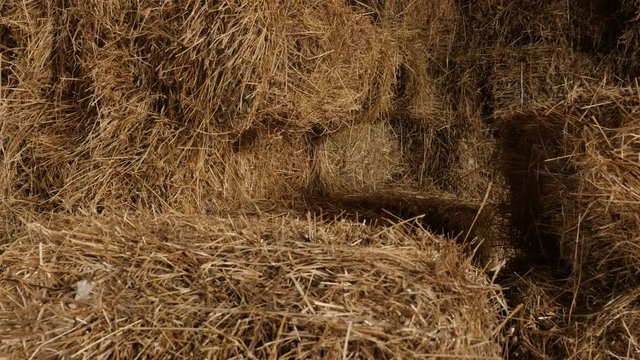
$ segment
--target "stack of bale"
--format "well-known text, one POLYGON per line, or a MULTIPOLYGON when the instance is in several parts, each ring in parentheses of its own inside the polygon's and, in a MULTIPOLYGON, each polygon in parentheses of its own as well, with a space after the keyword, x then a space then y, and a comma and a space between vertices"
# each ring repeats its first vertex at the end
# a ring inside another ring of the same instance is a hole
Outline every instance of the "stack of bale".
MULTIPOLYGON (((632 358, 640 354, 638 326, 640 322, 640 310, 637 305, 640 284, 637 280, 640 261, 638 254, 640 222, 638 218, 640 199, 640 146, 638 142, 640 97, 637 88, 599 85, 576 88, 567 100, 553 107, 517 116, 511 119, 513 125, 524 129, 517 140, 526 143, 529 171, 528 176, 535 177, 537 210, 535 214, 538 236, 545 235, 549 248, 557 247, 557 255, 571 270, 569 280, 561 283, 557 289, 543 291, 544 296, 553 298, 552 306, 559 306, 565 312, 555 314, 557 330, 538 333, 530 343, 541 345, 541 340, 566 344, 568 353, 587 358, 594 353, 607 353, 613 356, 632 358)), ((536 286, 543 287, 541 280, 537 279, 524 287, 520 296, 526 299, 525 292, 536 286)), ((525 314, 536 314, 539 310, 524 308, 525 314)), ((530 338, 533 333, 523 332, 521 337, 530 338)))
POLYGON ((499 141, 500 156, 494 161, 504 174, 509 191, 508 204, 514 236, 522 239, 519 245, 539 262, 552 264, 521 270, 524 275, 509 280, 511 305, 520 312, 516 316, 511 352, 517 356, 589 358, 635 358, 639 354, 637 326, 639 322, 637 270, 637 233, 640 228, 637 217, 636 181, 638 149, 634 144, 638 93, 633 82, 625 84, 610 75, 612 69, 623 79, 633 76, 633 57, 637 49, 633 27, 638 2, 576 1, 518 1, 481 0, 461 2, 467 34, 460 42, 464 48, 458 52, 461 71, 478 79, 472 86, 481 94, 482 118, 499 141))
POLYGON ((421 1, 392 0, 388 1, 358 1, 353 4, 354 11, 369 19, 370 23, 389 38, 395 46, 394 58, 389 58, 394 76, 389 95, 393 101, 387 111, 372 116, 368 114, 358 119, 354 128, 328 134, 322 141, 318 157, 318 168, 325 169, 320 182, 327 192, 344 191, 368 192, 391 188, 405 187, 409 184, 420 183, 425 174, 420 171, 424 161, 435 162, 435 153, 417 157, 411 143, 432 139, 436 130, 449 128, 452 116, 447 111, 445 95, 436 86, 435 57, 445 55, 452 39, 459 16, 454 2, 450 0, 421 1), (330 177, 348 170, 356 177, 367 177, 371 180, 337 178, 333 185, 330 177), (353 148, 351 155, 341 149, 353 148), (350 187, 345 182, 354 183, 350 187), (412 132, 407 128, 415 128, 412 132))
POLYGON ((440 93, 431 56, 445 59, 459 18, 454 0, 432 1, 347 2, 342 0, 281 2, 263 1, 210 2, 176 1, 69 1, 65 2, 9 1, 0 4, 0 194, 0 264, 9 277, 0 283, 0 305, 10 316, 0 316, 1 353, 16 357, 72 357, 97 358, 170 355, 181 357, 333 358, 337 357, 408 358, 431 356, 500 358, 502 346, 501 317, 505 304, 497 288, 463 255, 461 247, 414 224, 377 227, 348 222, 321 222, 286 209, 274 216, 255 203, 299 200, 308 194, 366 192, 414 185, 403 138, 394 124, 405 118, 426 134, 449 133, 453 118, 446 94, 440 93))
POLYGON ((159 6, 153 1, 138 2, 118 1, 70 3, 51 9, 37 2, 10 2, 4 5, 2 21, 3 55, 3 94, 1 108, 6 120, 2 129, 4 157, 2 183, 7 196, 37 204, 41 209, 95 210, 124 208, 197 212, 231 203, 238 205, 253 198, 293 196, 286 188, 299 193, 310 179, 308 133, 310 129, 337 130, 360 117, 376 118, 391 107, 395 66, 395 46, 387 36, 344 2, 277 4, 269 2, 245 2, 233 5, 166 2, 159 6), (242 166, 263 162, 276 168, 254 177, 258 183, 252 185, 242 166), (246 139, 256 137, 256 143, 247 145, 246 139))

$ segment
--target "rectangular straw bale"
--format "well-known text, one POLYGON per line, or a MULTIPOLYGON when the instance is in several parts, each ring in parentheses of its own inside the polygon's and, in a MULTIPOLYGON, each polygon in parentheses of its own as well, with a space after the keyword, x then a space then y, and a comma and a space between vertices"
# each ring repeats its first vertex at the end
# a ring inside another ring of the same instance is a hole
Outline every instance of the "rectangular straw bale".
POLYGON ((311 157, 311 149, 306 134, 284 133, 270 133, 265 130, 251 132, 250 137, 245 135, 243 139, 247 143, 241 143, 237 140, 233 145, 233 149, 225 158, 224 189, 224 196, 241 204, 254 201, 271 201, 299 199, 309 188, 312 176, 311 157))
POLYGON ((583 78, 595 75, 596 67, 588 58, 569 49, 545 46, 528 46, 520 48, 506 48, 495 51, 491 56, 493 67, 493 71, 491 75, 492 104, 495 117, 507 116, 520 111, 533 110, 538 108, 551 107, 555 104, 562 102, 573 88, 578 85, 583 78))
POLYGON ((155 217, 85 218, 56 216, 27 223, 27 229, 1 253, 0 259, 9 277, 0 282, 0 306, 5 313, 0 318, 1 353, 16 358, 70 356, 88 359, 171 356, 176 357, 232 358, 251 354, 258 358, 300 359, 305 358, 337 358, 378 359, 430 357, 434 354, 455 358, 499 359, 502 351, 498 312, 500 297, 484 275, 463 258, 458 247, 423 230, 400 226, 382 229, 349 222, 327 224, 291 214, 278 217, 264 214, 256 217, 155 217))
POLYGON ((357 14, 341 0, 333 0, 324 2, 310 1, 295 2, 241 1, 234 3, 212 3, 172 2, 147 12, 146 24, 151 32, 160 32, 144 48, 145 54, 158 70, 160 77, 174 79, 178 97, 187 118, 241 131, 259 123, 280 122, 299 129, 307 129, 317 125, 328 127, 341 126, 355 115, 364 112, 380 112, 388 109, 394 78, 395 47, 388 38, 369 23, 366 18, 357 14))
POLYGON ((462 10, 465 15, 465 25, 463 41, 460 45, 464 47, 470 47, 484 53, 495 46, 504 47, 538 45, 569 47, 578 51, 597 52, 611 48, 615 41, 615 29, 619 24, 619 15, 614 4, 607 0, 491 0, 462 1, 462 10))
POLYGON ((50 94, 54 91, 52 81, 54 74, 50 64, 54 56, 55 43, 54 22, 51 10, 41 3, 28 1, 21 3, 9 2, 3 5, 3 15, 0 19, 0 28, 2 28, 2 60, 0 80, 0 137, 2 158, 0 182, 5 199, 19 198, 37 204, 52 196, 52 189, 62 186, 63 180, 59 173, 66 169, 65 162, 70 154, 71 145, 75 140, 75 134, 62 119, 65 115, 63 106, 56 106, 50 94))
POLYGON ((408 170, 402 156, 398 137, 388 122, 384 121, 357 123, 343 130, 325 135, 315 151, 315 164, 320 188, 319 192, 336 193, 371 192, 401 185, 408 175, 408 170))
POLYGON ((458 8, 454 1, 449 0, 427 1, 385 0, 377 1, 355 1, 355 7, 371 18, 373 23, 396 43, 399 51, 396 71, 398 75, 396 91, 396 111, 428 126, 439 127, 448 125, 449 119, 443 115, 448 100, 440 94, 436 84, 436 76, 438 64, 435 59, 446 58, 450 51, 460 18, 458 8))
POLYGON ((640 104, 638 90, 634 87, 617 87, 596 84, 581 88, 572 93, 566 102, 533 115, 519 126, 538 128, 536 137, 513 140, 532 144, 532 163, 528 166, 541 185, 543 222, 538 226, 544 226, 558 237, 560 253, 573 267, 577 287, 581 287, 583 282, 595 276, 597 280, 589 280, 593 287, 595 282, 623 288, 636 283, 640 264, 639 246, 640 214, 640 145, 637 134, 640 130, 637 111, 640 104))

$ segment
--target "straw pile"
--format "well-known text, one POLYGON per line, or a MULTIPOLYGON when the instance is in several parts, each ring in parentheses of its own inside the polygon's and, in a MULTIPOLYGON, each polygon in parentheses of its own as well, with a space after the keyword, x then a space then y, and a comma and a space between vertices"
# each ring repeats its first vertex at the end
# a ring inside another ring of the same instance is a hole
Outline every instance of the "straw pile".
POLYGON ((76 357, 91 359, 169 356, 176 358, 230 358, 248 356, 260 358, 416 358, 420 357, 501 358, 499 318, 495 317, 497 292, 467 261, 461 261, 458 246, 421 230, 407 226, 375 228, 356 223, 342 222, 327 224, 304 218, 263 214, 253 217, 163 217, 83 218, 55 216, 26 224, 26 231, 7 246, 0 257, 5 275, 0 282, 0 305, 6 315, 0 317, 1 353, 17 358, 76 357))

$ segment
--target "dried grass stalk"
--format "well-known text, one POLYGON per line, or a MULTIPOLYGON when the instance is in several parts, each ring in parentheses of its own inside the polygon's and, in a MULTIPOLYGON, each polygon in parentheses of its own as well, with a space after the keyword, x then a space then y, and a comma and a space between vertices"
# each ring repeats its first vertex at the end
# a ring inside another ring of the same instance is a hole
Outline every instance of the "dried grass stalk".
POLYGON ((424 231, 397 226, 381 229, 343 221, 331 225, 285 215, 276 218, 265 214, 257 217, 198 218, 172 217, 106 218, 96 219, 57 216, 35 222, 0 255, 7 276, 0 281, 0 305, 5 313, 0 318, 1 353, 17 358, 73 356, 90 359, 169 356, 177 358, 231 358, 251 355, 260 358, 396 358, 443 357, 500 359, 501 350, 496 288, 466 261, 462 261, 458 247, 424 231))

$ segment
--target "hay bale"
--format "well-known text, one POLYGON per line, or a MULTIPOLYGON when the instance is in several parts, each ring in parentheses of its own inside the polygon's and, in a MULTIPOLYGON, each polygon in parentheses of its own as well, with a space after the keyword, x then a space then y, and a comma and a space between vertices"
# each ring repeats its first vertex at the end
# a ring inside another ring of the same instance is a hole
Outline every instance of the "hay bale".
MULTIPOLYGON (((639 352, 637 326, 640 316, 638 309, 639 229, 640 231, 638 188, 640 147, 637 143, 639 95, 636 87, 616 87, 598 82, 593 84, 585 83, 570 94, 565 101, 546 109, 511 118, 511 125, 519 130, 503 134, 512 142, 521 144, 505 148, 518 154, 513 159, 523 164, 513 169, 520 173, 512 177, 512 201, 521 205, 514 213, 532 227, 530 239, 544 248, 542 254, 549 261, 566 263, 569 271, 560 274, 556 268, 545 271, 535 268, 512 286, 516 294, 506 294, 513 301, 523 304, 518 333, 520 352, 539 358, 553 357, 582 359, 601 358, 635 358, 639 352), (561 279, 552 283, 552 278, 561 279)), ((535 253, 535 246, 529 246, 530 253, 535 253)))
POLYGON ((462 9, 466 20, 463 47, 469 46, 482 52, 495 47, 504 47, 537 45, 558 46, 591 53, 604 52, 614 47, 616 29, 619 25, 618 9, 608 0, 555 0, 549 1, 513 0, 473 0, 462 2, 462 9))
POLYGON ((563 121, 569 122, 564 141, 565 156, 569 156, 570 168, 559 177, 561 193, 551 195, 551 199, 561 200, 564 215, 556 214, 556 220, 562 225, 561 241, 563 254, 574 262, 577 271, 583 270, 589 273, 606 274, 610 281, 633 282, 637 277, 640 261, 640 255, 637 250, 640 243, 637 230, 640 230, 640 219, 636 216, 640 211, 640 162, 640 147, 635 135, 640 130, 637 119, 638 93, 636 88, 605 88, 590 89, 579 95, 568 110, 561 115, 563 121))
POLYGON ((150 10, 145 16, 149 30, 159 28, 164 35, 149 46, 148 60, 157 67, 161 77, 167 77, 175 81, 177 95, 187 117, 202 123, 222 124, 237 130, 244 130, 259 123, 271 122, 306 130, 316 125, 332 128, 347 123, 356 115, 363 112, 374 114, 388 110, 395 78, 395 47, 387 37, 340 0, 325 2, 274 3, 266 1, 243 1, 236 4, 221 3, 185 4, 178 2, 166 4, 159 10, 150 10))
POLYGON ((496 117, 508 116, 519 111, 533 110, 552 106, 563 101, 571 91, 577 86, 583 78, 594 75, 597 67, 585 56, 574 52, 570 49, 544 46, 528 46, 516 49, 508 48, 497 50, 491 56, 493 64, 491 79, 492 106, 496 117))
POLYGON ((357 11, 368 16, 372 22, 390 34, 404 49, 416 46, 421 46, 431 54, 446 52, 451 45, 460 18, 456 2, 451 0, 439 0, 435 1, 423 0, 359 0, 350 2, 357 11))
POLYGON ((408 172, 402 160, 400 145, 397 137, 388 122, 380 121, 378 122, 368 122, 355 124, 338 132, 326 135, 321 141, 315 152, 316 156, 315 163, 320 188, 320 192, 336 193, 367 192, 378 190, 401 183, 408 172))
POLYGON ((51 81, 54 74, 50 64, 54 54, 54 24, 51 11, 38 2, 25 2, 20 4, 11 2, 3 5, 3 15, 0 19, 0 28, 3 28, 2 59, 0 85, 0 112, 2 119, 0 126, 0 150, 3 161, 0 166, 0 191, 5 199, 18 198, 36 204, 51 196, 50 189, 61 185, 60 171, 64 171, 65 155, 74 142, 74 132, 54 120, 64 116, 64 108, 53 105, 50 94, 54 91, 51 81))
POLYGON ((449 119, 444 116, 447 100, 439 91, 436 85, 437 69, 438 65, 435 59, 448 57, 460 18, 455 1, 449 0, 430 1, 426 0, 419 1, 397 0, 375 1, 355 1, 355 7, 371 18, 373 22, 397 44, 399 55, 396 70, 399 76, 396 91, 396 112, 431 127, 443 127, 449 125, 449 119))
POLYGON ((512 141, 530 144, 526 158, 528 170, 527 175, 538 182, 537 189, 541 208, 537 211, 542 217, 536 221, 545 231, 558 237, 561 256, 573 265, 577 286, 591 276, 597 276, 611 286, 624 288, 636 282, 640 261, 637 249, 640 243, 637 233, 640 228, 638 218, 640 199, 639 189, 640 167, 638 163, 640 152, 635 135, 638 131, 637 110, 639 97, 636 87, 624 88, 597 84, 576 90, 565 103, 528 116, 515 118, 521 128, 532 128, 536 131, 524 132, 512 141))
POLYGON ((381 229, 348 222, 326 224, 290 216, 274 217, 265 214, 257 217, 160 218, 138 217, 93 219, 56 216, 28 224, 28 231, 11 243, 0 256, 8 277, 1 282, 0 306, 9 314, 0 318, 3 339, 0 351, 12 357, 74 356, 85 358, 156 356, 229 358, 250 355, 260 358, 413 358, 437 355, 460 358, 500 358, 501 351, 496 289, 462 257, 457 247, 424 231, 398 226, 381 229))
POLYGON ((273 201, 298 199, 308 191, 312 179, 311 152, 310 145, 305 134, 294 134, 282 133, 270 134, 264 131, 250 131, 232 144, 233 150, 225 159, 224 193, 227 198, 234 199, 239 204, 257 201, 273 201))

